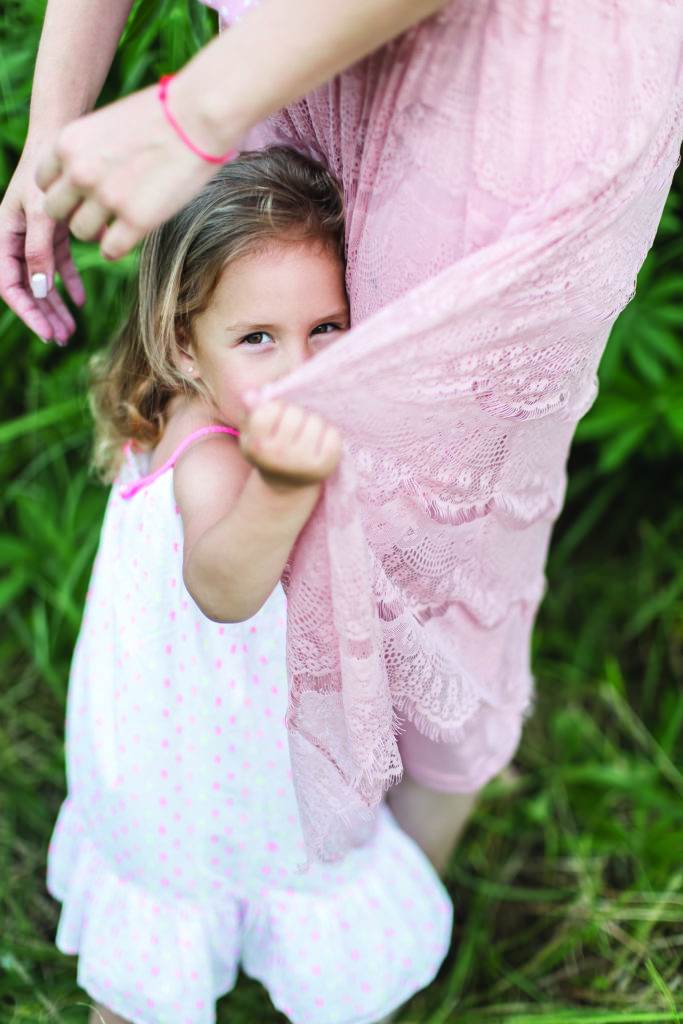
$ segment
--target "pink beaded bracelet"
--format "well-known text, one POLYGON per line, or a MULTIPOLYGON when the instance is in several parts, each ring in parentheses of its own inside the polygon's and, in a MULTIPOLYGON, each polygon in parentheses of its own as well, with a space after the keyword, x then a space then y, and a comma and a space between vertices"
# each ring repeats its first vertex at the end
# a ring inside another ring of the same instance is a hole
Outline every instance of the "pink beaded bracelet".
POLYGON ((205 152, 193 143, 170 111, 168 104, 168 84, 175 75, 168 74, 161 77, 158 84, 158 97, 162 106, 166 119, 185 145, 194 153, 205 161, 214 164, 223 164, 234 158, 238 153, 238 149, 232 149, 220 156, 215 156, 205 152))

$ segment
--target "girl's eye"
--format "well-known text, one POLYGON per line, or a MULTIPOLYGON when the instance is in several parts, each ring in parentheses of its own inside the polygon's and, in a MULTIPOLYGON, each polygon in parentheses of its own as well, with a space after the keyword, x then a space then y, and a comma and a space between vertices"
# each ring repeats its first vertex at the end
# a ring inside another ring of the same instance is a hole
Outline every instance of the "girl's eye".
MULTIPOLYGON (((241 339, 240 344, 245 344, 249 347, 264 347, 260 344, 260 338, 268 338, 272 340, 270 335, 263 330, 258 332, 254 332, 245 336, 241 339), (259 339, 255 341, 254 339, 259 339)), ((328 322, 315 328, 312 333, 320 332, 322 328, 331 328, 335 330, 343 330, 344 328, 339 324, 328 322)), ((331 333, 325 329, 324 334, 331 333)))
MULTIPOLYGON (((323 327, 331 327, 337 330, 342 330, 343 328, 338 324, 329 322, 324 324, 320 325, 314 329, 314 333, 319 330, 323 327)), ((330 333, 326 331, 325 333, 330 333)))
MULTIPOLYGON (((265 332, 261 331, 259 332, 255 332, 244 337, 241 341, 243 343, 250 343, 250 339, 254 339, 264 337, 271 337, 265 332)), ((261 347, 257 344, 250 344, 250 347, 261 347)))

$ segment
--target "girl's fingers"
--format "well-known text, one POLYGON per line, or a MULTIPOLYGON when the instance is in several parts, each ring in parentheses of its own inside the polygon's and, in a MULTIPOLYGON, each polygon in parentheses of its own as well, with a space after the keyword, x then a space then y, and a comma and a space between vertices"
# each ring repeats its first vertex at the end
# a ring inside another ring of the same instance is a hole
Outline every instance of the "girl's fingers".
POLYGON ((83 201, 69 221, 69 229, 74 236, 82 240, 89 240, 95 238, 101 231, 111 216, 111 212, 92 196, 83 201))
POLYGON ((313 454, 317 453, 320 446, 320 442, 325 430, 326 426, 322 419, 319 415, 312 413, 306 413, 303 418, 300 429, 297 435, 293 440, 300 448, 308 450, 313 454))
POLYGON ((317 415, 312 415, 307 422, 306 427, 300 439, 300 448, 305 448, 299 458, 310 460, 310 470, 323 477, 327 477, 334 469, 338 463, 341 455, 341 437, 337 429, 317 415))
POLYGON ((278 423, 277 430, 278 439, 285 445, 290 446, 297 444, 306 426, 308 413, 300 407, 293 405, 286 405, 283 410, 282 415, 278 423))
POLYGON ((68 220, 71 214, 81 201, 83 194, 81 189, 61 178, 56 184, 49 188, 45 195, 44 204, 44 211, 55 220, 68 220))
POLYGON ((342 452, 342 445, 341 436, 338 430, 329 424, 325 426, 319 444, 319 449, 318 453, 322 460, 333 467, 339 462, 342 452))
POLYGON ((278 400, 266 402, 252 413, 242 433, 241 442, 245 456, 261 468, 270 472, 311 481, 324 479, 334 470, 341 456, 341 438, 337 429, 315 413, 310 413, 298 406, 284 403, 278 400))
POLYGON ((284 412, 284 404, 278 401, 269 401, 257 407, 251 414, 244 432, 249 441, 260 441, 272 436, 277 432, 280 420, 284 412))

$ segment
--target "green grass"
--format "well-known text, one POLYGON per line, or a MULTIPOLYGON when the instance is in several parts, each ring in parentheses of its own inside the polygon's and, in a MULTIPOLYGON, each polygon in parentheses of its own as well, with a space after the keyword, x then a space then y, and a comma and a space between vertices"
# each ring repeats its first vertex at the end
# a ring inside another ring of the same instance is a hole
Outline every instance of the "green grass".
MULTIPOLYGON (((627 1024, 683 1021, 683 476, 680 463, 683 446, 683 232, 680 179, 670 198, 655 246, 639 276, 637 296, 616 323, 600 369, 601 395, 579 427, 570 460, 567 504, 555 530, 547 573, 549 584, 533 639, 539 702, 511 770, 487 787, 446 876, 456 909, 455 943, 435 983, 399 1012, 399 1024, 627 1024)), ((45 893, 46 845, 64 792, 63 727, 68 669, 106 494, 85 472, 90 433, 82 393, 85 356, 109 335, 120 313, 135 258, 104 266, 94 247, 75 244, 90 299, 78 316, 78 337, 65 352, 38 344, 8 311, 0 310, 2 417, 0 432, 0 671, 0 1024, 85 1024, 90 998, 75 984, 76 961, 53 946, 60 906, 45 893)), ((105 100, 129 91, 183 62, 210 29, 204 12, 179 0, 144 1, 137 11, 105 87, 105 100)), ((43 7, 37 0, 9 0, 0 86, 5 116, 0 122, 0 175, 7 181, 23 140, 31 71, 43 7)), ((269 1024, 282 1020, 259 985, 241 977, 235 992, 219 1003, 219 1024, 269 1024)))

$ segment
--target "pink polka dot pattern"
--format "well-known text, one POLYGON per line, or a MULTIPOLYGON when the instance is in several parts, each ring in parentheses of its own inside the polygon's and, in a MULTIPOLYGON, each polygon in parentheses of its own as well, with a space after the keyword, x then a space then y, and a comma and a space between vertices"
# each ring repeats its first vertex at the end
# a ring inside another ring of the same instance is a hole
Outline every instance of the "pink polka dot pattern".
MULTIPOLYGON (((397 827, 387 809, 381 807, 372 839, 339 864, 315 865, 302 874, 303 842, 291 776, 286 728, 285 597, 279 584, 259 612, 248 622, 218 625, 202 616, 182 582, 182 526, 174 505, 171 473, 165 473, 125 502, 114 487, 108 504, 70 677, 66 724, 68 790, 48 848, 47 890, 63 904, 55 943, 62 952, 78 954, 78 982, 93 997, 138 1024, 215 1024, 215 1000, 234 986, 238 965, 265 985, 274 1003, 295 1024, 346 1024, 378 1020, 432 980, 448 949, 453 911, 447 894, 422 852, 397 827)), ((141 469, 132 463, 123 470, 124 483, 141 469)))

